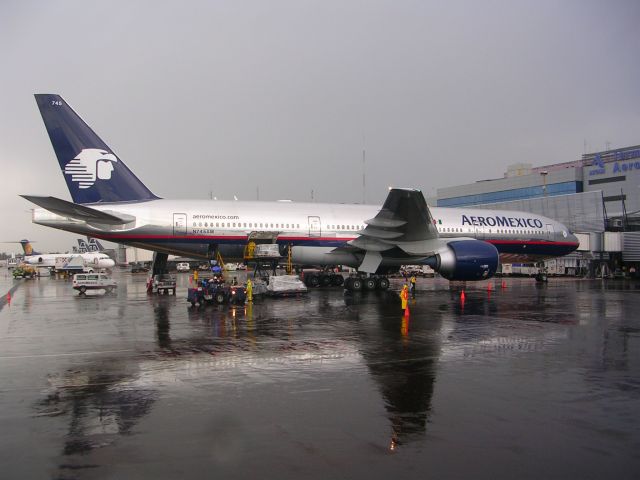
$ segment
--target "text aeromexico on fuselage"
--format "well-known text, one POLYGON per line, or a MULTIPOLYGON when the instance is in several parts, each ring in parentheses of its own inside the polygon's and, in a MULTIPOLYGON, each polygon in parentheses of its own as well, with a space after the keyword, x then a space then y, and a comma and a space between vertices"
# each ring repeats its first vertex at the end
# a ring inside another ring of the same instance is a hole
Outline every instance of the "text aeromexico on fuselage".
POLYGON ((309 203, 196 200, 166 200, 155 196, 90 128, 59 95, 40 94, 35 97, 72 198, 71 202, 53 197, 24 195, 29 200, 41 207, 33 210, 33 221, 39 224, 128 245, 137 246, 163 253, 211 258, 216 249, 235 249, 238 253, 251 239, 279 243, 283 250, 290 246, 293 264, 305 266, 348 265, 366 273, 387 273, 402 265, 425 264, 431 266, 445 277, 454 280, 479 280, 492 277, 501 260, 526 263, 567 254, 577 249, 578 240, 563 224, 542 216, 521 212, 458 208, 429 208, 420 190, 391 188, 383 206, 309 203))

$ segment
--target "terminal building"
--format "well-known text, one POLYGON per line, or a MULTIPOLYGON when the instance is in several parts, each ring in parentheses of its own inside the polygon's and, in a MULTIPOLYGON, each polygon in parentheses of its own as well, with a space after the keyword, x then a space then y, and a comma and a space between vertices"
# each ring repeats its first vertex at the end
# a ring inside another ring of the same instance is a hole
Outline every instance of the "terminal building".
POLYGON ((580 238, 581 244, 577 252, 563 258, 545 262, 550 273, 604 275, 635 272, 640 265, 640 145, 612 150, 586 154, 579 160, 536 167, 526 164, 517 164, 509 166, 503 178, 483 180, 470 184, 438 189, 436 204, 443 207, 471 207, 526 211, 550 217, 565 224, 580 238))

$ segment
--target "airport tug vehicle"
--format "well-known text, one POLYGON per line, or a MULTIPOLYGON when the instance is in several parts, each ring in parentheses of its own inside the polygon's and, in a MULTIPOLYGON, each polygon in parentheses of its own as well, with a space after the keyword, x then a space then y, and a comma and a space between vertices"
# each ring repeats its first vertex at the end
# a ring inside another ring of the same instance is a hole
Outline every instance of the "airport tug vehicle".
POLYGON ((241 285, 226 285, 219 275, 209 279, 204 279, 198 282, 195 287, 187 289, 187 301, 191 303, 192 307, 215 303, 221 304, 244 305, 246 298, 246 288, 241 285))
POLYGON ((147 292, 151 294, 155 293, 160 294, 168 294, 170 291, 173 296, 176 292, 176 279, 172 275, 164 273, 154 275, 148 279, 147 284, 147 292))

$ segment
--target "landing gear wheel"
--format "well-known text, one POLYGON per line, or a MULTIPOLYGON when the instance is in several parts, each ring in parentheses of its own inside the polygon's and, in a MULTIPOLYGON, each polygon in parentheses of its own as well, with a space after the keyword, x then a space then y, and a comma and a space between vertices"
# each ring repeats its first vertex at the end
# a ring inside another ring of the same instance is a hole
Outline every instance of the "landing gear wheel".
POLYGON ((376 287, 376 280, 373 278, 367 278, 363 280, 363 285, 366 290, 374 290, 376 287))
POLYGON ((351 290, 355 292, 356 291, 361 291, 363 287, 363 283, 361 279, 359 278, 352 278, 351 281, 351 290))
POLYGON ((381 277, 383 278, 379 278, 377 282, 377 287, 378 289, 383 291, 388 289, 389 287, 389 281, 387 278, 381 277))
POLYGON ((319 287, 320 281, 318 277, 318 276, 314 274, 309 274, 311 275, 305 276, 305 283, 308 287, 313 288, 319 287))
POLYGON ((223 304, 225 301, 225 297, 224 293, 220 292, 215 295, 215 301, 219 304, 223 304))
POLYGON ((323 275, 320 276, 319 282, 320 286, 325 287, 327 287, 331 285, 331 277, 328 275, 323 274, 323 275))
POLYGON ((335 275, 331 275, 331 284, 335 286, 342 286, 344 283, 344 278, 341 276, 343 275, 333 274, 335 275))

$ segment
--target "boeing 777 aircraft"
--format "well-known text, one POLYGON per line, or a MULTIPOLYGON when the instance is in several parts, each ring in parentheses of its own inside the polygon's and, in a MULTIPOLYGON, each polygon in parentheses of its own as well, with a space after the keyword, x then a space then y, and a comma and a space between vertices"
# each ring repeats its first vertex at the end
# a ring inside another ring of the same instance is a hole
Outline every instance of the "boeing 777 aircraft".
POLYGON ((384 274, 408 264, 427 264, 449 280, 482 280, 494 275, 501 257, 510 261, 533 262, 570 253, 578 247, 578 240, 564 225, 551 219, 530 213, 459 208, 429 208, 420 190, 392 187, 383 206, 309 203, 161 199, 151 192, 59 95, 37 93, 35 97, 73 201, 47 196, 22 195, 38 206, 33 212, 34 223, 106 240, 153 250, 166 258, 166 253, 212 259, 217 249, 226 246, 243 247, 251 238, 274 242, 284 247, 291 247, 292 263, 299 265, 347 265, 358 269, 363 275, 384 274))

